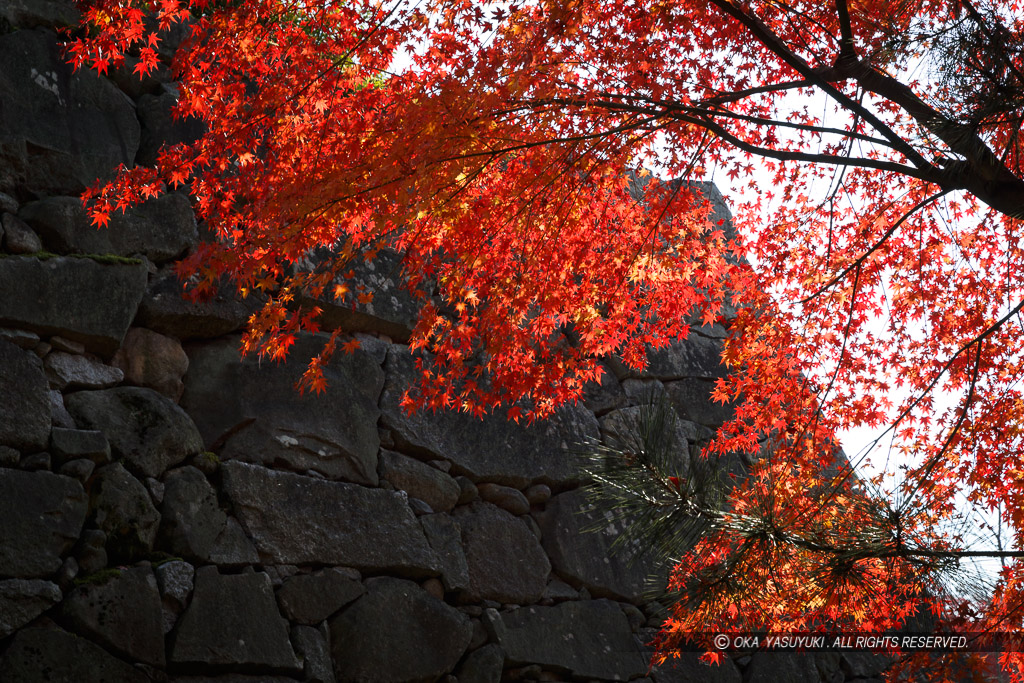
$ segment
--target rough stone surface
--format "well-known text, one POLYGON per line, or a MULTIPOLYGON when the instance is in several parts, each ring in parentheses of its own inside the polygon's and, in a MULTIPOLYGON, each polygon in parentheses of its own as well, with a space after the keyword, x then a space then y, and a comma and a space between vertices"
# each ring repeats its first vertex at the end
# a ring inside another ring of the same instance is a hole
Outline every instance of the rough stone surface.
POLYGON ((153 505, 144 485, 129 473, 118 461, 100 469, 90 490, 91 512, 99 529, 107 534, 107 550, 115 559, 123 561, 142 556, 152 550, 161 518, 153 505))
POLYGON ((142 328, 133 328, 128 331, 121 347, 115 354, 111 363, 122 370, 126 381, 130 384, 151 388, 177 402, 184 390, 183 377, 188 369, 188 357, 181 345, 176 339, 142 328))
POLYGON ((57 390, 50 390, 48 393, 51 420, 54 428, 58 427, 63 428, 74 429, 76 425, 73 419, 67 411, 63 399, 61 392, 57 390))
POLYGON ((464 474, 476 479, 522 488, 536 481, 549 484, 566 484, 576 481, 576 471, 564 450, 590 437, 596 438, 598 434, 596 420, 590 412, 579 406, 562 409, 555 419, 529 425, 517 424, 495 415, 481 420, 463 413, 421 411, 408 416, 399 405, 400 397, 416 379, 417 374, 407 347, 392 346, 385 364, 387 379, 381 400, 383 425, 393 431, 396 441, 401 447, 451 460, 453 474, 464 474))
POLYGON ((542 543, 557 573, 585 586, 593 595, 618 598, 639 604, 649 589, 662 587, 661 580, 648 577, 657 565, 656 559, 639 548, 631 549, 642 554, 631 565, 628 554, 632 550, 624 547, 616 552, 611 549, 612 544, 622 532, 621 523, 604 519, 600 512, 587 503, 585 491, 577 489, 552 497, 543 512, 533 514, 542 531, 542 543))
POLYGON ((329 568, 310 574, 299 574, 286 579, 276 594, 278 603, 283 613, 292 621, 300 624, 315 625, 325 620, 343 607, 364 594, 366 590, 360 582, 347 577, 345 573, 335 568, 329 568))
POLYGON ((165 396, 146 388, 122 387, 96 391, 83 391, 68 395, 65 399, 66 406, 78 425, 84 428, 101 430, 108 437, 114 457, 124 458, 126 467, 143 476, 158 477, 168 468, 203 450, 202 440, 195 425, 186 413, 165 396))
POLYGON ((129 208, 125 213, 117 212, 111 215, 109 224, 102 229, 95 229, 77 197, 50 197, 22 206, 19 216, 37 231, 49 251, 64 254, 110 254, 120 256, 142 255, 155 263, 160 263, 179 257, 198 241, 195 218, 188 198, 180 193, 168 193, 129 208))
POLYGON ((69 550, 79 535, 84 523, 88 504, 84 490, 79 482, 71 478, 46 472, 25 472, 9 469, 0 469, 0 519, 4 520, 0 527, 0 577, 16 577, 20 578, 47 577, 61 567, 61 556, 69 550))
POLYGON ((0 639, 4 638, 31 621, 61 600, 62 595, 58 586, 50 581, 18 579, 0 580, 0 639))
POLYGON ((294 388, 312 357, 322 349, 326 336, 302 335, 290 350, 287 364, 260 363, 257 358, 239 359, 237 338, 190 347, 190 365, 181 405, 193 416, 207 445, 222 444, 221 458, 284 467, 301 472, 312 470, 330 478, 376 485, 379 438, 376 427, 379 411, 376 404, 383 382, 383 373, 363 352, 338 353, 324 369, 327 391, 299 396, 294 388))
POLYGON ((0 679, 6 683, 39 683, 43 681, 85 683, 151 683, 151 679, 140 670, 110 655, 101 647, 84 638, 78 637, 59 629, 45 628, 29 628, 19 631, 0 661, 0 679), (45 671, 46 678, 39 677, 45 671))
MULTIPOLYGON (((781 680, 794 683, 818 683, 823 680, 828 681, 831 677, 823 677, 819 671, 820 658, 818 654, 811 653, 765 652, 755 652, 752 657, 747 667, 748 673, 743 683, 774 683, 781 680)), ((829 655, 835 653, 820 653, 824 655, 829 655)))
POLYGON ((193 566, 183 560, 174 560, 157 565, 154 570, 160 592, 161 602, 162 629, 165 634, 169 633, 174 627, 179 616, 187 606, 193 590, 195 570, 193 566))
POLYGON ((200 302, 189 301, 184 296, 181 282, 169 268, 164 267, 150 283, 140 304, 136 324, 149 329, 184 340, 213 338, 228 334, 242 327, 250 315, 260 307, 260 301, 255 295, 243 300, 236 297, 226 283, 210 298, 200 302))
POLYGON ((161 625, 161 604, 156 580, 150 567, 132 567, 116 574, 99 583, 87 583, 76 588, 62 604, 62 615, 72 630, 132 660, 159 667, 165 664, 163 631, 161 625))
POLYGON ((504 653, 500 646, 492 643, 484 646, 468 654, 458 670, 457 678, 459 683, 500 683, 505 659, 504 653))
POLYGON ((413 582, 382 576, 367 582, 367 593, 330 622, 331 648, 338 680, 366 682, 432 681, 453 670, 469 644, 472 631, 468 618, 459 611, 429 595, 413 582))
POLYGON ((157 94, 144 94, 137 99, 138 116, 142 127, 137 162, 142 165, 153 165, 156 161, 160 147, 165 144, 170 145, 182 142, 192 142, 203 134, 203 124, 195 118, 175 119, 171 114, 171 110, 178 98, 171 92, 165 91, 157 94))
POLYGON ((711 393, 714 388, 714 382, 701 379, 685 379, 677 381, 666 383, 665 388, 670 401, 678 414, 682 419, 687 420, 715 429, 733 417, 734 411, 731 404, 720 404, 711 400, 711 393))
POLYGON ((124 378, 123 372, 118 368, 103 364, 97 358, 84 355, 76 355, 58 351, 53 351, 46 356, 44 363, 46 373, 51 385, 61 390, 109 388, 121 382, 124 378))
POLYGON ((92 461, 84 458, 80 459, 70 460, 66 462, 58 468, 58 472, 63 475, 77 479, 84 484, 88 481, 95 469, 96 464, 92 461))
POLYGON ((427 539, 438 558, 440 564, 442 585, 446 591, 460 591, 469 588, 469 570, 462 544, 460 525, 447 514, 432 514, 420 517, 420 521, 427 539))
POLYGON ((108 558, 105 547, 107 538, 106 533, 98 529, 85 529, 82 534, 77 547, 76 554, 82 574, 86 576, 98 572, 107 566, 108 558))
POLYGON ((643 675, 647 670, 647 662, 635 640, 625 616, 614 602, 603 600, 564 602, 552 607, 523 607, 510 612, 484 611, 485 623, 495 641, 504 650, 508 666, 536 664, 569 672, 575 677, 626 680, 643 675))
POLYGON ((60 461, 82 458, 87 458, 99 464, 104 464, 110 461, 111 453, 109 443, 103 432, 96 430, 83 430, 54 427, 50 435, 50 452, 60 461))
POLYGON ((0 324, 14 325, 45 335, 56 333, 83 344, 88 350, 106 357, 116 350, 134 317, 146 285, 147 270, 142 263, 101 262, 90 258, 57 257, 43 260, 23 256, 0 259, 0 290, 5 293, 0 299, 0 324))
POLYGON ((287 623, 280 615, 274 600, 270 579, 264 572, 222 576, 214 567, 203 567, 196 572, 194 593, 190 605, 181 618, 171 652, 171 663, 186 667, 216 667, 239 670, 258 666, 277 673, 297 673, 302 670, 289 641, 287 623))
POLYGON ((2 217, 3 239, 3 246, 8 253, 15 254, 29 254, 38 252, 42 250, 42 243, 30 226, 16 216, 5 212, 2 217))
POLYGON ((303 660, 303 674, 306 681, 310 683, 335 683, 335 678, 328 643, 321 631, 310 626, 299 625, 293 627, 291 631, 291 639, 297 653, 303 660))
POLYGON ((218 540, 226 530, 228 517, 218 504, 216 493, 202 472, 190 465, 167 473, 164 482, 165 488, 161 511, 162 521, 160 531, 161 539, 170 552, 176 555, 206 563, 210 562, 210 556, 218 540))
POLYGON ((62 54, 56 35, 50 31, 22 30, 0 36, 0 101, 5 102, 4 115, 0 122, 0 190, 18 196, 74 193, 83 190, 100 177, 109 177, 119 164, 132 165, 138 145, 140 130, 133 104, 116 86, 87 69, 74 71, 62 54))
MULTIPOLYGON (((699 653, 682 652, 680 658, 671 660, 651 671, 651 676, 656 683, 688 683, 692 681, 700 681, 704 683, 741 683, 743 679, 733 659, 727 658, 717 665, 709 665, 699 661, 699 653)), ((788 683, 789 679, 779 678, 773 680, 784 680, 788 683)))
POLYGON ((530 503, 522 492, 514 488, 491 483, 478 484, 478 491, 482 500, 489 502, 517 516, 529 513, 530 509, 530 503))
POLYGON ((68 0, 6 0, 0 7, 0 17, 12 26, 17 28, 56 27, 71 27, 78 26, 80 19, 80 14, 74 4, 68 0))
POLYGON ((546 586, 551 566, 537 539, 522 520, 491 504, 479 502, 466 507, 457 508, 453 514, 461 529, 469 575, 469 586, 465 596, 471 601, 494 600, 505 603, 530 604, 539 600, 546 586))
POLYGON ((272 559, 274 564, 294 564, 317 563, 343 565, 362 569, 404 571, 414 573, 436 573, 437 559, 427 542, 419 524, 400 494, 271 470, 231 460, 223 465, 224 489, 241 523, 254 542, 261 556, 272 559))
MULTIPOLYGON (((41 450, 46 447, 51 427, 50 404, 48 388, 41 361, 35 355, 16 346, 11 342, 0 340, 0 444, 27 451, 41 450)), ((7 298, 6 292, 0 300, 7 298)))
POLYGON ((397 489, 405 491, 410 497, 417 498, 427 503, 435 512, 449 512, 458 501, 460 491, 459 486, 452 477, 425 463, 392 451, 382 450, 380 454, 378 471, 381 477, 392 483, 397 489))

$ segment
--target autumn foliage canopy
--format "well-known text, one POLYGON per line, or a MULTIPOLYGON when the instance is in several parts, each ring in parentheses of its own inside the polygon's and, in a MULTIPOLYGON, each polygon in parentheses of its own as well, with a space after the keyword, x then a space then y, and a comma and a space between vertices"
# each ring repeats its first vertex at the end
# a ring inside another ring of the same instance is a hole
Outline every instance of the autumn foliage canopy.
MULTIPOLYGON (((423 380, 407 398, 410 406, 543 419, 598 377, 603 357, 641 370, 649 347, 661 347, 706 324, 729 329, 723 359, 732 372, 713 393, 737 408, 706 453, 746 452, 753 465, 718 511, 692 509, 714 520, 700 541, 680 558, 671 581, 680 598, 660 640, 664 657, 687 635, 723 629, 808 629, 827 624, 868 631, 898 627, 927 612, 937 627, 1014 633, 1024 628, 1024 579, 1019 532, 1024 526, 1024 319, 1022 120, 1024 116, 1024 4, 1016 0, 700 0, 558 1, 92 0, 84 5, 85 26, 69 41, 69 58, 100 71, 121 67, 127 54, 141 75, 159 67, 164 49, 180 94, 176 116, 201 119, 207 132, 196 141, 164 147, 154 167, 127 168, 86 196, 98 226, 125 207, 172 188, 186 187, 214 239, 179 264, 195 295, 211 292, 224 277, 267 298, 245 338, 246 349, 282 359, 299 331, 317 329, 319 311, 297 303, 310 297, 357 304, 373 297, 350 280, 352 267, 385 247, 402 252, 404 275, 423 305, 410 344, 422 353, 423 380), (896 477, 857 478, 835 463, 835 433, 858 425, 883 433, 869 457, 896 477), (950 589, 947 580, 974 553, 1000 561, 992 590, 976 596, 950 589), (711 177, 735 187, 736 233, 713 221, 694 183, 711 177), (954 524, 966 503, 988 511, 1001 531, 978 546, 954 524), (332 252, 314 268, 293 267, 315 248, 332 252), (644 167, 676 182, 646 180, 644 167)), ((337 331, 306 374, 307 389, 321 389, 320 365, 348 339, 337 331)), ((1017 673, 1018 654, 1004 653, 1003 666, 1017 673)), ((687 488, 669 481, 686 504, 687 488)))

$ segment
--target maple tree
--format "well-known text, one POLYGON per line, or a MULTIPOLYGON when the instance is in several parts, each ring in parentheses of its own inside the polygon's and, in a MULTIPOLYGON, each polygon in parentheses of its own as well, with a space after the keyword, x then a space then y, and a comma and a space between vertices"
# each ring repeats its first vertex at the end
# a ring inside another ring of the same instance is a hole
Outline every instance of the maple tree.
MULTIPOLYGON (((657 481, 708 526, 672 574, 682 598, 663 634, 664 656, 687 634, 739 628, 782 629, 829 623, 868 631, 897 627, 924 608, 943 626, 1014 633, 1022 628, 1024 581, 1018 532, 1024 522, 1022 351, 1024 256, 1018 242, 1024 211, 1020 132, 1024 111, 1024 7, 1019 0, 680 0, 480 2, 92 0, 83 4, 85 29, 69 46, 73 62, 103 71, 136 54, 140 74, 158 67, 161 34, 180 21, 190 27, 170 66, 180 92, 176 115, 201 119, 207 131, 198 141, 163 148, 154 167, 122 168, 115 181, 86 193, 97 225, 128 205, 184 184, 217 241, 203 245, 178 266, 200 296, 225 276, 268 299, 243 341, 247 349, 282 359, 299 331, 317 329, 319 310, 296 304, 302 296, 358 304, 372 296, 349 281, 353 264, 385 246, 402 252, 405 277, 423 307, 410 341, 424 374, 407 405, 543 418, 600 376, 599 359, 615 355, 634 370, 644 368, 647 350, 687 336, 692 325, 723 325, 730 331, 722 358, 731 371, 713 393, 737 408, 706 452, 751 454, 750 472, 714 511, 698 502, 676 473, 657 481), (884 428, 889 450, 905 458, 900 479, 859 479, 835 462, 835 433, 856 425, 884 428), (749 187, 752 199, 737 207, 736 234, 713 222, 695 184, 712 168, 749 187), (993 594, 973 599, 944 590, 943 577, 973 553, 1003 562, 993 594), (947 523, 959 516, 958 497, 995 513, 1004 529, 996 546, 976 550, 947 523), (627 170, 645 167, 682 182, 647 183, 640 201, 627 170), (292 266, 318 247, 333 254, 312 269, 292 266), (402 54, 409 67, 391 72, 402 54)), ((321 366, 343 341, 337 330, 305 375, 308 389, 322 388, 321 366)), ((1004 652, 1000 661, 1021 680, 1018 655, 1004 652)))

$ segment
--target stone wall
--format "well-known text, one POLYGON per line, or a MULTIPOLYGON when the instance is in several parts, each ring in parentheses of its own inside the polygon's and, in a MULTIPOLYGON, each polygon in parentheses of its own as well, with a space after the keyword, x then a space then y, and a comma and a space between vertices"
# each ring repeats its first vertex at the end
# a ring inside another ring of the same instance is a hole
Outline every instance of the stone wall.
MULTIPOLYGON (((238 358, 239 330, 254 305, 225 296, 198 304, 184 301, 168 265, 197 245, 198 227, 186 196, 171 194, 138 207, 100 232, 90 228, 74 195, 115 164, 149 160, 162 140, 187 138, 195 128, 169 119, 174 87, 159 80, 71 72, 62 60, 53 27, 76 20, 72 6, 58 0, 8 0, 0 8, 0 582, 0 681, 224 681, 443 681, 464 683, 506 680, 800 681, 833 683, 873 679, 878 665, 860 656, 754 654, 710 669, 689 653, 674 667, 649 671, 644 647, 661 623, 660 607, 645 598, 653 565, 632 564, 607 550, 618 529, 584 532, 601 517, 587 506, 567 449, 586 438, 601 438, 632 417, 647 391, 665 390, 679 413, 689 449, 697 451, 729 413, 709 400, 723 329, 703 327, 686 342, 652 355, 649 373, 639 378, 610 370, 605 382, 552 421, 528 426, 455 414, 404 414, 397 404, 414 371, 405 339, 414 312, 384 262, 368 266, 362 276, 379 290, 373 306, 355 312, 327 307, 329 320, 359 334, 362 350, 335 358, 325 372, 330 386, 322 396, 298 396, 292 387, 320 340, 303 336, 284 366, 238 358)), ((707 188, 722 218, 729 219, 719 194, 707 188)))

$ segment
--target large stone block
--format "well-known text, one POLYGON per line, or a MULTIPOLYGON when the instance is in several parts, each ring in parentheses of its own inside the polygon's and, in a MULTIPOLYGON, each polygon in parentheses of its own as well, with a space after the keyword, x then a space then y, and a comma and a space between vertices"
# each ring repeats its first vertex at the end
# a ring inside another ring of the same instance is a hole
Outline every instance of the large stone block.
POLYGON ((140 129, 133 102, 112 83, 88 69, 74 71, 62 54, 57 37, 52 31, 22 30, 0 36, 0 101, 5 102, 0 114, 0 191, 22 195, 72 194, 82 191, 100 177, 110 177, 120 163, 132 167, 139 143, 140 129))
POLYGON ((109 254, 123 256, 143 255, 157 264, 177 258, 198 242, 196 221, 188 198, 183 194, 169 193, 113 214, 108 225, 99 229, 92 225, 78 197, 50 197, 27 204, 20 209, 19 216, 36 231, 49 251, 65 254, 109 254))
POLYGON ((236 670, 259 668, 278 673, 299 673, 302 669, 289 641, 288 624, 281 616, 275 602, 270 579, 264 572, 222 576, 214 567, 203 567, 196 572, 194 593, 190 605, 181 618, 171 651, 171 662, 181 667, 236 670))
POLYGON ((261 556, 273 564, 325 564, 355 567, 361 570, 405 572, 414 575, 437 574, 438 560, 427 542, 421 527, 402 495, 398 493, 281 472, 236 461, 223 463, 223 488, 239 520, 254 542, 261 556))
POLYGON ((106 549, 119 561, 128 561, 146 555, 153 547, 160 522, 160 515, 155 508, 143 484, 131 475, 118 461, 100 469, 90 490, 90 508, 98 526, 107 536, 106 549))
POLYGON ((122 386, 105 390, 76 392, 65 397, 65 406, 80 427, 102 431, 110 443, 112 454, 117 458, 123 458, 127 467, 136 473, 146 477, 159 477, 165 470, 202 451, 203 447, 202 439, 195 425, 187 414, 171 400, 155 391, 146 388, 122 386))
POLYGON ((43 471, 27 472, 0 468, 0 536, 0 577, 49 577, 61 566, 61 557, 77 539, 84 523, 88 504, 85 492, 77 480, 43 471))
POLYGON ((256 357, 239 358, 237 337, 191 346, 189 371, 181 404, 193 417, 208 447, 222 444, 220 455, 223 460, 233 459, 270 466, 279 464, 300 472, 313 470, 331 478, 373 485, 377 483, 377 454, 380 442, 376 425, 379 415, 377 400, 384 380, 381 368, 360 350, 350 355, 339 350, 323 370, 328 389, 320 394, 299 394, 295 387, 311 358, 322 349, 326 336, 304 335, 297 340, 284 364, 262 362, 256 357))
POLYGON ((181 340, 213 338, 228 334, 241 328, 262 303, 257 295, 242 300, 234 294, 230 285, 224 282, 214 295, 202 301, 191 301, 186 296, 181 282, 169 267, 165 267, 152 280, 139 307, 136 324, 163 334, 176 337, 181 340))
POLYGON ((0 581, 0 639, 4 638, 31 621, 61 600, 62 595, 58 586, 52 582, 35 579, 10 579, 0 581))
POLYGON ((42 363, 36 355, 4 340, 0 340, 0 444, 28 452, 40 451, 46 448, 51 428, 51 407, 47 381, 42 363))
POLYGON ((16 635, 0 661, 0 679, 6 683, 40 683, 40 681, 86 683, 150 683, 152 679, 139 669, 110 655, 101 647, 85 639, 54 628, 29 628, 22 630, 16 635))
POLYGON ((571 673, 575 678, 611 680, 626 680, 645 675, 648 663, 633 635, 626 617, 616 603, 605 600, 564 602, 552 607, 525 607, 508 612, 485 611, 485 623, 494 640, 505 652, 506 666, 520 666, 537 664, 571 673))
POLYGON ((460 526, 469 576, 469 583, 465 598, 474 601, 488 599, 506 603, 529 604, 539 600, 546 586, 551 566, 538 540, 524 521, 489 503, 478 502, 466 507, 457 508, 453 516, 460 526))
POLYGON ((566 406, 554 418, 528 425, 507 420, 497 414, 479 419, 464 413, 420 411, 410 415, 399 406, 402 395, 419 378, 407 346, 393 345, 389 351, 385 365, 387 377, 381 401, 383 425, 391 429, 399 446, 452 461, 453 473, 466 475, 472 478, 522 488, 535 481, 550 484, 564 485, 576 480, 577 472, 568 451, 586 439, 598 437, 598 425, 592 413, 581 406, 566 406))
POLYGON ((456 609, 431 596, 413 582, 382 576, 367 582, 367 593, 330 622, 331 648, 338 680, 366 683, 393 683, 417 681, 435 681, 453 670, 468 646, 472 635, 472 628, 468 618, 456 609))
POLYGON ((73 630, 130 659, 161 668, 165 663, 160 594, 152 571, 148 566, 128 568, 102 582, 85 584, 78 587, 67 597, 61 608, 64 617, 73 630))
POLYGON ((0 323, 27 329, 45 335, 58 335, 84 344, 87 350, 109 357, 118 347, 134 317, 146 286, 147 272, 143 263, 102 262, 88 258, 59 257, 42 260, 31 257, 0 257, 0 289, 4 294, 0 299, 0 323))

